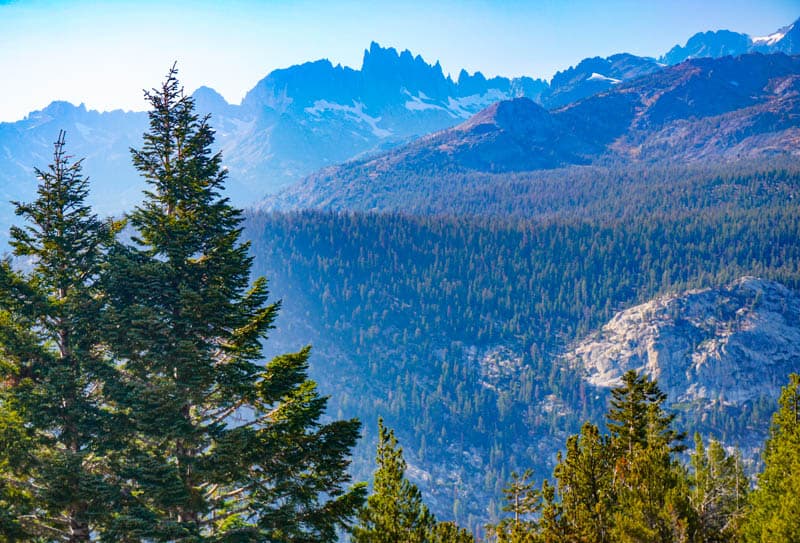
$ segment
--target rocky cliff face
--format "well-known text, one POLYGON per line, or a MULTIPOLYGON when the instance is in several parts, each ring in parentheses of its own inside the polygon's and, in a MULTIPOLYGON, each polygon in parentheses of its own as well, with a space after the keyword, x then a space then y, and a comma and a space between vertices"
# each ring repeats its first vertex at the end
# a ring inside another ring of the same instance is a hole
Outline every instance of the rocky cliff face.
POLYGON ((574 346, 564 357, 569 363, 584 368, 588 383, 603 388, 617 386, 623 373, 630 370, 644 371, 656 378, 673 403, 687 402, 700 408, 715 406, 735 407, 766 397, 777 398, 788 373, 800 371, 800 295, 775 282, 745 276, 721 288, 698 290, 661 297, 619 313, 598 332, 574 346))

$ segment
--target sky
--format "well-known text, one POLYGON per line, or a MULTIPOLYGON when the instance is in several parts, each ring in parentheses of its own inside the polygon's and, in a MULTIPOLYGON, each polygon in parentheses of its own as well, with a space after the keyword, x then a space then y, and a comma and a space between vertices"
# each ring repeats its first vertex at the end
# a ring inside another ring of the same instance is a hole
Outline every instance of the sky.
POLYGON ((372 41, 423 56, 430 64, 439 59, 445 72, 456 76, 462 68, 488 75, 549 77, 589 56, 606 56, 621 52, 657 57, 698 31, 728 29, 761 37, 800 18, 800 0, 501 0, 410 0, 406 1, 302 0, 153 1, 149 0, 0 0, 0 121, 14 121, 59 99, 102 111, 114 109, 146 110, 141 89, 156 86, 176 60, 182 81, 189 92, 202 85, 211 86, 232 103, 239 103, 248 90, 274 69, 323 58, 359 69, 364 51, 372 41))

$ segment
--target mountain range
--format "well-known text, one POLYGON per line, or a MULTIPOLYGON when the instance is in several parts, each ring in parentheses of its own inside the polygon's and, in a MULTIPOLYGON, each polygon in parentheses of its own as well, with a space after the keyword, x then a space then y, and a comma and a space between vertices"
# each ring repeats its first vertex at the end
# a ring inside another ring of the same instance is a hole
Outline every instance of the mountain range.
POLYGON ((732 57, 694 59, 618 84, 612 89, 550 111, 526 98, 498 102, 455 127, 426 136, 380 155, 322 170, 265 201, 267 209, 309 208, 396 209, 420 194, 429 200, 451 199, 459 190, 458 184, 436 185, 442 175, 521 172, 579 165, 628 165, 678 161, 683 164, 712 161, 718 163, 797 156, 800 137, 800 57, 781 54, 762 55, 758 53, 732 57))
MULTIPOLYGON (((455 80, 444 74, 438 62, 432 65, 417 55, 372 43, 364 53, 361 69, 356 70, 321 60, 271 72, 248 92, 240 105, 229 104, 214 90, 204 86, 193 92, 199 112, 209 113, 229 170, 228 194, 236 204, 246 205, 295 182, 321 168, 395 148, 424 135, 463 123, 471 116, 500 101, 524 97, 547 109, 555 110, 598 93, 605 92, 635 78, 658 72, 667 63, 675 63, 693 56, 716 56, 747 51, 800 53, 796 23, 763 38, 738 37, 751 45, 743 49, 723 46, 725 31, 694 35, 683 49, 677 46, 659 61, 627 54, 590 58, 558 73, 549 82, 531 78, 486 77, 461 70, 455 80)), ((55 102, 19 121, 0 124, 0 194, 4 201, 32 198, 34 191, 33 167, 45 167, 51 157, 52 142, 60 129, 66 130, 68 151, 76 157, 86 157, 85 170, 93 180, 92 201, 102 213, 118 213, 134 205, 143 186, 130 164, 128 148, 137 145, 147 123, 144 113, 117 111, 101 113, 64 102, 55 102)), ((7 224, 12 210, 4 204, 0 206, 0 222, 7 224)), ((525 114, 534 115, 533 108, 522 106, 525 114)), ((550 161, 559 162, 563 157, 556 155, 550 161)))
POLYGON ((800 19, 790 25, 781 28, 767 36, 755 37, 742 33, 734 32, 728 30, 710 31, 698 33, 691 37, 684 46, 677 45, 660 58, 660 62, 668 64, 677 64, 691 58, 702 58, 706 57, 717 58, 725 56, 735 56, 751 52, 770 53, 780 52, 791 55, 800 53, 800 19))

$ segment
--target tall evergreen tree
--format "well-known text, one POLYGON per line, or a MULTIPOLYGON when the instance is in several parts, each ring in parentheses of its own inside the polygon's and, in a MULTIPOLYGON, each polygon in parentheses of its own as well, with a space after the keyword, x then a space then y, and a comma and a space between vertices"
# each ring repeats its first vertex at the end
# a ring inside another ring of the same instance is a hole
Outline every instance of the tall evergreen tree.
POLYGON ((39 179, 38 196, 31 204, 16 203, 16 213, 27 221, 27 226, 11 228, 11 243, 15 255, 29 259, 30 272, 16 272, 7 260, 0 267, 0 302, 3 308, 0 320, 0 369, 3 383, 0 387, 0 407, 3 413, 0 425, 2 488, 13 495, 8 501, 3 527, 9 540, 18 539, 75 542, 88 541, 118 500, 117 487, 108 480, 107 456, 113 448, 117 425, 103 395, 103 383, 113 377, 114 370, 97 333, 103 298, 99 283, 105 260, 105 252, 113 236, 113 225, 100 221, 86 204, 87 180, 82 174, 80 161, 71 162, 65 151, 65 137, 62 131, 55 143, 53 162, 47 170, 35 170, 39 179))
POLYGON ((736 541, 740 522, 742 518, 749 488, 749 482, 745 474, 738 454, 728 455, 718 441, 712 440, 706 449, 700 434, 695 434, 695 450, 691 457, 691 466, 692 470, 691 481, 690 502, 695 513, 696 521, 691 540, 698 543, 726 542, 736 541))
POLYGON ((373 492, 359 512, 356 525, 351 529, 352 539, 355 543, 473 543, 472 535, 452 522, 438 522, 423 501, 419 488, 405 478, 406 463, 403 457, 403 452, 392 430, 385 427, 379 418, 379 437, 376 459, 378 467, 374 476, 373 492))
POLYGON ((783 388, 779 401, 779 408, 773 417, 770 433, 763 452, 764 470, 759 474, 757 487, 751 494, 750 506, 743 528, 744 540, 750 542, 780 541, 787 543, 800 542, 800 375, 791 373, 788 385, 783 388))
POLYGON ((528 470, 521 475, 514 472, 511 476, 511 480, 503 490, 505 502, 502 510, 512 515, 494 526, 489 527, 491 534, 498 543, 532 543, 537 541, 538 525, 535 518, 541 507, 541 496, 532 479, 532 472, 528 470))
POLYGON ((545 479, 542 484, 540 493, 542 501, 539 523, 540 541, 543 543, 566 543, 574 539, 567 523, 567 519, 564 513, 562 505, 559 501, 556 492, 556 488, 545 479))
POLYGON ((621 386, 612 390, 611 408, 607 416, 613 465, 613 492, 616 502, 611 540, 623 542, 670 542, 687 540, 690 522, 690 508, 688 504, 688 484, 686 471, 673 456, 673 452, 685 450, 681 442, 683 435, 676 432, 671 426, 675 416, 664 411, 662 405, 667 398, 654 380, 630 370, 624 374, 621 386))
POLYGON ((133 245, 115 247, 111 258, 112 270, 107 286, 111 303, 104 331, 117 359, 121 377, 112 394, 130 420, 130 437, 115 469, 127 483, 127 501, 113 522, 112 533, 119 541, 131 540, 200 542, 205 541, 332 541, 363 501, 365 490, 361 484, 345 490, 350 451, 358 437, 360 424, 355 420, 320 423, 327 403, 307 376, 309 350, 277 357, 265 365, 260 362, 261 347, 278 309, 278 303, 267 304, 267 287, 263 277, 249 285, 251 262, 247 244, 240 241, 242 215, 221 195, 226 175, 219 153, 212 153, 214 135, 207 118, 196 115, 192 98, 183 94, 174 66, 160 88, 144 93, 152 108, 149 114, 150 126, 141 149, 132 150, 134 164, 149 184, 144 203, 132 213, 133 245))
POLYGON ((435 519, 423 501, 419 489, 405 478, 406 463, 393 431, 385 427, 379 419, 379 436, 376 459, 378 467, 374 477, 373 491, 364 507, 359 511, 357 524, 352 529, 352 540, 356 543, 426 543, 429 532, 435 527, 435 519))
POLYGON ((681 443, 685 436, 670 428, 676 415, 666 413, 662 407, 667 398, 665 393, 660 390, 655 380, 629 369, 622 377, 622 385, 612 390, 607 426, 612 438, 612 446, 616 451, 617 456, 632 453, 636 445, 645 446, 655 438, 668 444, 673 451, 678 452, 686 449, 681 443))
POLYGON ((610 528, 614 505, 612 482, 613 460, 608 439, 600 434, 599 429, 591 423, 585 423, 578 435, 571 436, 567 442, 565 455, 559 459, 554 471, 568 533, 577 540, 582 541, 602 543, 610 540, 610 528))

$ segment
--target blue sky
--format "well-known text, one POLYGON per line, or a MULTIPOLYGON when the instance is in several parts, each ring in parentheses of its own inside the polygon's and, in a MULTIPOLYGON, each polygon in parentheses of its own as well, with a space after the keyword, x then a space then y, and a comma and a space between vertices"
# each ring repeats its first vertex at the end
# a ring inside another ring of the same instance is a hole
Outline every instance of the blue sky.
POLYGON ((112 1, 0 0, 0 73, 4 74, 0 103, 0 121, 16 120, 58 98, 95 109, 145 109, 141 88, 155 86, 176 59, 187 91, 204 84, 213 87, 234 104, 270 70, 322 57, 357 68, 371 40, 421 55, 430 62, 440 60, 445 71, 456 75, 461 68, 490 75, 549 77, 556 71, 574 64, 587 56, 605 56, 623 51, 656 57, 698 31, 726 28, 758 36, 770 33, 800 17, 800 0, 608 0, 537 0, 385 1, 251 0, 161 2, 120 0, 112 1))

